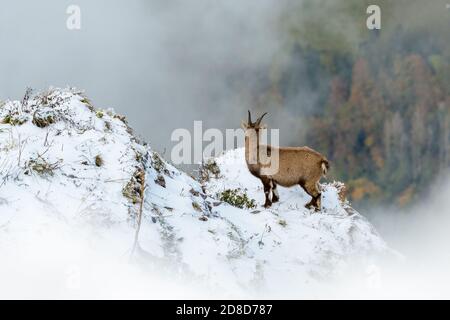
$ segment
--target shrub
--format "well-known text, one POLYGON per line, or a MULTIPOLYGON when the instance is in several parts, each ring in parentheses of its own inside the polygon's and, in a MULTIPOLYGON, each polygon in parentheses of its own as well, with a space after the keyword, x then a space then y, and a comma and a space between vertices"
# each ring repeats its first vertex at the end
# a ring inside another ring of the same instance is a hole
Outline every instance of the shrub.
POLYGON ((287 222, 285 220, 281 219, 278 221, 278 224, 283 227, 286 227, 287 226, 287 222))
POLYGON ((94 108, 91 102, 88 98, 84 97, 84 98, 80 100, 80 102, 86 105, 90 111, 94 111, 94 108))
POLYGON ((55 123, 55 114, 53 110, 49 108, 44 108, 40 110, 36 110, 33 116, 32 123, 38 127, 42 128, 46 127, 51 124, 55 123))
POLYGON ((133 175, 124 187, 123 187, 122 191, 122 195, 128 199, 134 204, 135 204, 141 201, 143 195, 142 192, 142 185, 146 182, 144 181, 145 177, 145 173, 142 169, 138 168, 137 168, 133 175))
POLYGON ((164 188, 166 188, 166 182, 164 176, 162 174, 158 174, 156 179, 153 181, 157 184, 164 188))
POLYGON ((8 114, 8 115, 5 116, 2 121, 3 124, 9 124, 13 126, 16 126, 21 125, 27 121, 27 118, 24 116, 8 114))
POLYGON ((60 166, 60 162, 58 161, 54 163, 51 163, 39 156, 37 158, 31 159, 28 162, 27 166, 33 171, 37 173, 42 176, 53 176, 54 172, 54 170, 58 169, 60 166))
POLYGON ((115 119, 118 119, 119 120, 126 125, 128 125, 128 123, 126 117, 122 115, 116 114, 112 117, 115 119))
POLYGON ((110 122, 109 121, 105 121, 105 128, 107 131, 111 131, 112 127, 110 122))
POLYGON ((209 181, 211 177, 213 177, 217 179, 220 178, 220 169, 215 160, 211 158, 211 159, 206 160, 208 161, 202 163, 199 170, 199 178, 201 182, 205 182, 209 181))
POLYGON ((220 200, 228 203, 236 207, 240 208, 244 208, 251 209, 256 207, 256 203, 254 199, 250 199, 245 192, 244 193, 241 189, 237 188, 238 189, 229 189, 225 190, 217 195, 219 199, 220 200))
POLYGON ((152 157, 152 165, 155 170, 160 173, 166 170, 165 164, 164 163, 160 156, 155 152, 153 152, 152 157))
POLYGON ((96 116, 101 119, 102 117, 103 119, 104 114, 102 110, 97 110, 96 112, 96 116))
POLYGON ((202 212, 202 211, 201 207, 199 203, 194 201, 193 203, 192 201, 192 207, 197 211, 202 212))

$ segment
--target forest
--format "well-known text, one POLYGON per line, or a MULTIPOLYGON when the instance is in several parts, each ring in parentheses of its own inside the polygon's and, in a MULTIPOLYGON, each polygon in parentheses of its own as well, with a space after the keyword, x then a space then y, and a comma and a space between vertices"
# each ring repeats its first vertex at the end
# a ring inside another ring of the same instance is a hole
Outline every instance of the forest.
POLYGON ((253 98, 258 109, 275 111, 285 109, 306 124, 306 128, 290 128, 300 141, 327 155, 332 164, 331 179, 346 181, 349 200, 360 204, 389 203, 404 207, 413 203, 450 164, 450 16, 446 3, 437 1, 431 7, 424 1, 378 1, 381 13, 381 30, 368 30, 365 22, 367 17, 365 11, 370 2, 352 0, 348 1, 317 1, 294 4, 279 17, 276 22, 283 44, 270 67, 260 75, 260 86, 253 91, 253 98), (331 11, 334 19, 328 19, 331 11))

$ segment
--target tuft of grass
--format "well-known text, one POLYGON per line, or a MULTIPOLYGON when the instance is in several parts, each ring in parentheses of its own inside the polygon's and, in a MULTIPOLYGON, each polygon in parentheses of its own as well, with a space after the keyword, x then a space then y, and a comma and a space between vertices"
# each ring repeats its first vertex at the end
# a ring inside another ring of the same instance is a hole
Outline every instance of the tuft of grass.
POLYGON ((53 93, 55 93, 55 91, 53 88, 49 88, 48 90, 43 91, 38 94, 38 98, 40 99, 40 104, 43 105, 47 105, 51 103, 53 93))
POLYGON ((80 102, 86 105, 90 111, 94 111, 94 108, 91 102, 88 98, 84 97, 84 98, 80 100, 80 102))
POLYGON ((11 124, 12 118, 10 114, 6 115, 2 120, 2 124, 11 124))
POLYGON ((112 127, 110 122, 109 121, 105 121, 105 128, 107 131, 111 131, 112 127))
POLYGON ((192 202, 192 207, 195 208, 193 209, 199 212, 203 212, 202 211, 201 207, 199 203, 195 201, 192 202))
POLYGON ((134 204, 138 203, 140 198, 140 194, 138 190, 136 190, 134 181, 131 180, 123 187, 122 191, 122 195, 126 198, 128 199, 134 204))
POLYGON ((220 178, 220 169, 215 160, 211 158, 202 163, 199 170, 199 178, 201 183, 209 181, 211 177, 213 177, 217 179, 220 178))
POLYGON ((32 96, 33 92, 33 89, 29 87, 28 88, 27 86, 26 91, 22 100, 22 105, 25 106, 27 105, 29 101, 32 96))
POLYGON ((217 195, 218 199, 220 200, 228 203, 232 205, 233 206, 243 209, 244 208, 251 209, 256 208, 256 203, 254 199, 250 199, 245 192, 244 193, 241 189, 237 188, 238 189, 227 189, 217 195))
POLYGON ((287 222, 285 220, 281 219, 278 221, 278 224, 283 227, 286 227, 287 226, 287 222))
POLYGON ((142 162, 143 158, 143 155, 139 152, 135 150, 135 160, 138 162, 142 162))
POLYGON ((5 116, 2 121, 3 124, 9 124, 12 126, 18 126, 24 124, 27 120, 27 118, 22 116, 9 114, 5 116))
POLYGON ((159 173, 166 171, 166 167, 164 162, 159 155, 155 152, 153 152, 151 161, 152 163, 153 168, 159 173))
POLYGON ((125 125, 129 125, 128 124, 126 117, 122 115, 116 114, 112 117, 115 119, 117 119, 124 123, 125 125))
POLYGON ((95 158, 95 164, 98 168, 99 167, 103 166, 104 162, 103 158, 99 155, 96 155, 95 158))
POLYGON ((104 112, 101 110, 97 110, 95 114, 96 114, 97 118, 102 119, 104 116, 104 112))
POLYGON ((58 161, 54 163, 51 163, 39 156, 38 157, 33 159, 33 158, 28 161, 27 166, 33 171, 37 173, 42 176, 52 176, 54 175, 54 171, 60 167, 60 162, 58 161))
POLYGON ((51 124, 55 123, 55 115, 53 112, 49 111, 44 111, 36 110, 34 114, 33 115, 32 123, 38 127, 43 128, 48 126, 51 124))
POLYGON ((158 174, 156 179, 153 181, 157 184, 164 188, 166 188, 166 182, 164 176, 162 174, 158 174))
POLYGON ((143 195, 141 194, 142 184, 144 180, 145 174, 145 173, 142 169, 138 168, 136 170, 130 179, 127 183, 123 188, 122 191, 122 195, 126 198, 130 200, 133 204, 135 204, 139 203, 143 195))

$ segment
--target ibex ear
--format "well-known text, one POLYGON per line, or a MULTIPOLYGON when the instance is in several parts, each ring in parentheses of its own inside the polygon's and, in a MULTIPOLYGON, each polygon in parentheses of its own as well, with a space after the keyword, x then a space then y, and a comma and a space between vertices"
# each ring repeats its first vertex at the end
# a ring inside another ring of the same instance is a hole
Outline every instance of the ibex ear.
POLYGON ((248 124, 243 120, 242 119, 241 124, 242 129, 244 129, 244 130, 248 128, 248 124))
POLYGON ((259 126, 259 128, 265 130, 263 129, 267 129, 267 125, 265 124, 263 124, 259 126))

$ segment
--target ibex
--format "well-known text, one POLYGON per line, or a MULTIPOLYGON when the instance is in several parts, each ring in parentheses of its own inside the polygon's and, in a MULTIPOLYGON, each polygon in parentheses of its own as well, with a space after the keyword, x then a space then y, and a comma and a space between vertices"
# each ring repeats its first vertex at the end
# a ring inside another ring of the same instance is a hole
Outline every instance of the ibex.
POLYGON ((279 201, 279 195, 277 189, 277 184, 286 187, 291 187, 299 184, 304 190, 308 194, 312 197, 311 201, 304 206, 308 209, 312 207, 319 211, 321 194, 319 187, 319 180, 326 175, 329 168, 329 163, 327 159, 318 152, 308 147, 277 147, 260 144, 260 130, 265 129, 265 125, 261 125, 261 120, 268 113, 265 113, 252 123, 250 111, 248 111, 248 123, 242 122, 242 126, 245 131, 245 157, 248 168, 252 175, 260 179, 263 185, 265 196, 265 202, 264 207, 268 208, 274 203, 279 201), (278 152, 278 159, 274 157, 278 162, 277 171, 268 173, 265 169, 272 164, 264 163, 260 158, 260 150, 267 153, 267 160, 272 161, 270 156, 278 152), (253 153, 256 152, 256 157, 253 153))

